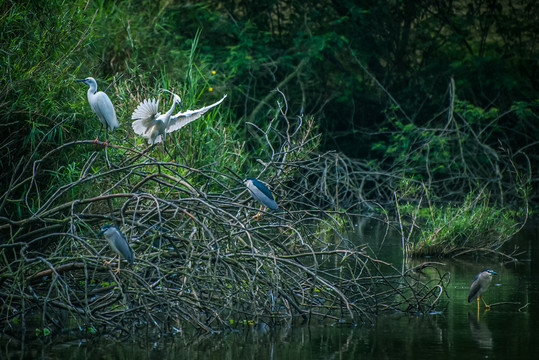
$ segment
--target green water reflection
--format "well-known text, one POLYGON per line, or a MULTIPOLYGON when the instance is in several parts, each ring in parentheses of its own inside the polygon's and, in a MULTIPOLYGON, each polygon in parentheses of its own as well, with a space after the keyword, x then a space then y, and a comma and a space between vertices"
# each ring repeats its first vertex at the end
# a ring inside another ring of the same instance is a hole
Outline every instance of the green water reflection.
MULTIPOLYGON (((524 252, 517 263, 502 263, 485 260, 467 261, 445 261, 441 269, 450 273, 451 279, 443 305, 436 314, 412 316, 395 314, 382 314, 373 326, 303 326, 272 329, 246 326, 245 330, 203 336, 182 334, 156 341, 142 342, 128 340, 121 343, 105 338, 89 342, 53 343, 25 343, 20 340, 2 337, 0 359, 9 359, 229 359, 233 360, 248 359, 495 359, 535 359, 539 351, 539 239, 537 226, 530 226, 518 236, 517 243, 524 252), (478 313, 475 301, 469 304, 466 299, 469 286, 475 274, 485 268, 491 268, 498 272, 484 298, 493 308, 488 312, 481 308, 478 313)), ((390 233, 386 238, 380 237, 380 231, 388 232, 376 224, 365 224, 355 229, 358 242, 368 242, 372 250, 400 267, 400 245, 390 233)), ((406 265, 414 265, 420 262, 416 260, 406 265)))

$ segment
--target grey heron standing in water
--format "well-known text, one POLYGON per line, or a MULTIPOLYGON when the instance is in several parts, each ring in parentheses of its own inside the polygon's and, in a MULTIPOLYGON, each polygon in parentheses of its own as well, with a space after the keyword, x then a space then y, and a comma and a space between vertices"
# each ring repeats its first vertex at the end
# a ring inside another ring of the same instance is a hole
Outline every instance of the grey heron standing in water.
POLYGON ((470 287, 468 297, 468 302, 471 302, 475 297, 477 300, 477 306, 479 310, 479 302, 481 298, 487 310, 491 307, 486 303, 482 297, 482 294, 487 291, 489 287, 492 280, 492 276, 498 274, 491 269, 485 269, 476 275, 470 287))
POLYGON ((101 127, 97 137, 93 142, 98 143, 103 126, 105 126, 106 138, 104 145, 108 147, 108 130, 113 131, 113 129, 119 127, 119 125, 113 105, 109 97, 103 91, 97 91, 97 83, 93 77, 87 77, 87 78, 75 81, 86 83, 89 87, 87 94, 89 103, 92 109, 97 115, 101 123, 101 127))

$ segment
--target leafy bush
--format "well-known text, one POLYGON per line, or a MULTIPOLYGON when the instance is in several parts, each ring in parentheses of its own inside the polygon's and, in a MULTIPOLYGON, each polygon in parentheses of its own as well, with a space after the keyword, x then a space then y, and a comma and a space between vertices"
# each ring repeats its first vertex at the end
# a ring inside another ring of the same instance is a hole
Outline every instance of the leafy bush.
POLYGON ((514 211, 489 202, 489 195, 485 193, 469 193, 464 202, 455 205, 450 203, 444 206, 432 204, 428 201, 425 207, 409 204, 398 204, 400 220, 403 224, 406 252, 414 256, 424 256, 453 257, 465 255, 490 254, 502 254, 499 250, 505 242, 509 240, 520 230, 527 215, 525 209, 514 211))

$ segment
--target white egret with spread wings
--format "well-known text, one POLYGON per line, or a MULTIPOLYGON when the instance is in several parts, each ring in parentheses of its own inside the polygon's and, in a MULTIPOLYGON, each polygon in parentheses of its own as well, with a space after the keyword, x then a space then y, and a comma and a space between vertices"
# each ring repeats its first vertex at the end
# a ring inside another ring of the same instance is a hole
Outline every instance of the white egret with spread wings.
POLYGON ((152 150, 156 143, 164 142, 164 148, 168 155, 172 157, 166 148, 166 136, 167 134, 180 129, 191 122, 201 117, 204 113, 220 104, 228 95, 224 95, 222 99, 217 102, 199 109, 193 110, 181 111, 172 116, 176 103, 183 107, 179 96, 167 90, 161 90, 164 92, 170 93, 174 98, 172 106, 165 114, 161 114, 158 109, 159 100, 153 99, 147 99, 141 102, 135 110, 132 115, 133 122, 132 127, 135 133, 142 136, 148 140, 148 144, 152 145, 152 150))

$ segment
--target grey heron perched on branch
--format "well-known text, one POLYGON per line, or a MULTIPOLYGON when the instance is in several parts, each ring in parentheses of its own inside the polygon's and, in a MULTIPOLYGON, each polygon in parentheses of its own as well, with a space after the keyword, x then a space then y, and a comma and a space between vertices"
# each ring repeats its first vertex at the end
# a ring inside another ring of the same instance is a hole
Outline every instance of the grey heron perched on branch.
POLYGON ((174 98, 172 106, 165 114, 161 114, 158 110, 159 100, 153 99, 147 99, 140 103, 131 116, 133 120, 132 127, 134 132, 142 136, 148 140, 148 144, 152 145, 152 150, 156 143, 163 142, 165 150, 172 159, 172 157, 166 149, 166 144, 165 142, 167 134, 180 129, 191 122, 201 117, 205 112, 218 105, 228 96, 224 95, 222 99, 217 102, 203 108, 194 110, 181 111, 172 116, 176 103, 183 107, 181 103, 181 98, 177 95, 163 88, 162 92, 170 93, 174 98))
MULTIPOLYGON (((100 232, 97 235, 99 236, 103 234, 106 239, 111 247, 118 255, 118 267, 115 271, 117 274, 120 270, 121 257, 125 258, 130 264, 134 264, 134 254, 128 243, 126 239, 119 229, 113 225, 107 224, 102 227, 100 232)), ((104 261, 104 265, 108 265, 114 260, 116 256, 115 256, 109 261, 104 261)))
POLYGON ((482 294, 487 291, 489 287, 492 280, 492 276, 498 274, 491 269, 485 269, 476 275, 470 287, 468 297, 468 302, 470 302, 475 298, 477 298, 477 306, 479 310, 479 300, 482 300, 487 310, 491 307, 486 303, 482 297, 482 294))
POLYGON ((108 130, 112 131, 119 126, 114 107, 109 97, 103 91, 97 91, 97 83, 93 77, 89 77, 80 80, 76 80, 76 82, 83 82, 90 86, 87 93, 89 103, 92 109, 97 115, 101 123, 101 127, 97 137, 94 141, 96 144, 99 140, 99 137, 104 126, 105 126, 106 138, 104 145, 108 147, 108 130))
POLYGON ((259 180, 251 177, 247 177, 244 182, 249 192, 253 198, 271 210, 277 212, 284 212, 284 210, 278 207, 273 195, 265 184, 259 180))

